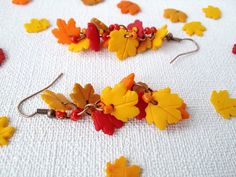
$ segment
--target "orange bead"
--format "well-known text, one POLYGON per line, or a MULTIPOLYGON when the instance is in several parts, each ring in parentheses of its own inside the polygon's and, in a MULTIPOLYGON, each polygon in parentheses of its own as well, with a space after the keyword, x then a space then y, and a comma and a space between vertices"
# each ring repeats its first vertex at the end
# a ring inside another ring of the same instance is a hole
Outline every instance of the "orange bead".
POLYGON ((104 114, 108 114, 112 113, 114 109, 112 105, 105 105, 103 108, 103 110, 104 114))
POLYGON ((153 99, 152 94, 151 92, 147 93, 144 93, 142 97, 143 100, 147 103, 148 103, 153 99))

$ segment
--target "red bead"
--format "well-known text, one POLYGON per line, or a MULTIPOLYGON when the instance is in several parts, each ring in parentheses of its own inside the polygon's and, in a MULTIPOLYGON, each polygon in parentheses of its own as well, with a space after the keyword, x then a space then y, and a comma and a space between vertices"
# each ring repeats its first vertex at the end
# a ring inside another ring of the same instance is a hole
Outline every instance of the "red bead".
POLYGON ((72 112, 70 116, 70 119, 74 121, 76 121, 82 118, 82 116, 81 115, 77 115, 83 110, 79 108, 78 108, 73 111, 72 112))
POLYGON ((146 27, 144 30, 145 34, 151 34, 152 31, 151 30, 149 27, 146 27))
POLYGON ((118 24, 114 24, 114 28, 115 30, 119 30, 120 28, 120 26, 118 24))
POLYGON ((75 36, 71 36, 70 38, 73 44, 74 43, 78 43, 78 41, 79 37, 75 36))
POLYGON ((61 119, 66 118, 66 112, 64 112, 56 111, 55 114, 57 118, 61 119))
POLYGON ((108 32, 104 32, 102 36, 103 41, 107 41, 105 40, 109 39, 108 34, 108 32))
POLYGON ((234 44, 232 51, 233 54, 236 54, 236 44, 234 44))
POLYGON ((157 29, 155 27, 151 27, 151 31, 152 33, 156 33, 157 31, 157 29))
POLYGON ((114 25, 110 25, 109 28, 110 31, 113 31, 114 29, 114 25))

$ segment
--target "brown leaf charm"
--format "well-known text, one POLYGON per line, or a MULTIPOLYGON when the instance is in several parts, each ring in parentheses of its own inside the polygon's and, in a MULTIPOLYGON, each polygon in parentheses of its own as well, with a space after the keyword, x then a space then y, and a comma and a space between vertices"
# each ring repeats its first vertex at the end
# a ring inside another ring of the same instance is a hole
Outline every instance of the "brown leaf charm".
POLYGON ((72 99, 74 104, 76 104, 76 106, 82 109, 83 109, 86 104, 92 103, 92 104, 97 102, 100 98, 101 97, 97 94, 94 94, 94 90, 92 85, 90 84, 86 84, 84 88, 79 84, 76 83, 74 86, 73 91, 70 95, 71 99, 72 99))
POLYGON ((140 44, 137 50, 137 53, 141 53, 146 51, 146 50, 151 48, 152 46, 152 40, 150 38, 146 38, 144 41, 140 42, 140 44))

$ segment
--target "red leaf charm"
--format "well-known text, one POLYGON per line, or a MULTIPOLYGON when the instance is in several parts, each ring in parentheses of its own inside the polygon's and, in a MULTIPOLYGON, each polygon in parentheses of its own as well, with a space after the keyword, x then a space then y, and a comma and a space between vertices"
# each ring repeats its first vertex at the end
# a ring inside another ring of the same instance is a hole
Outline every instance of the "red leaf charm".
POLYGON ((120 128, 125 124, 122 121, 118 120, 113 116, 109 114, 104 114, 103 112, 95 110, 92 114, 93 122, 96 130, 98 131, 102 130, 105 134, 112 135, 115 131, 115 129, 120 128))
POLYGON ((5 55, 2 49, 0 47, 0 65, 4 62, 5 58, 5 55))
POLYGON ((138 20, 135 20, 134 23, 129 24, 127 27, 128 30, 132 30, 133 27, 137 27, 138 31, 138 35, 141 39, 142 38, 144 34, 143 30, 144 30, 142 25, 142 21, 138 20))
POLYGON ((141 93, 138 93, 139 100, 137 104, 136 103, 136 107, 138 107, 140 112, 139 115, 136 116, 137 119, 141 120, 146 117, 146 113, 145 110, 148 105, 148 103, 147 103, 142 99, 143 93, 139 92, 141 93))
POLYGON ((100 41, 99 32, 96 26, 97 25, 95 25, 92 23, 88 23, 88 27, 87 30, 86 35, 90 42, 90 49, 95 51, 99 51, 100 49, 100 41))
POLYGON ((234 44, 232 51, 233 54, 236 54, 236 44, 234 44))

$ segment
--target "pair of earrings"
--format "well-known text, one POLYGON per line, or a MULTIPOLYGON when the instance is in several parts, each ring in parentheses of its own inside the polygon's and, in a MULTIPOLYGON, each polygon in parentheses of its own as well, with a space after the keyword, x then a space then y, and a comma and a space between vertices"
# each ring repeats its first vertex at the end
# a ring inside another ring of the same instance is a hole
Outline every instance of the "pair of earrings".
POLYGON ((153 90, 146 84, 142 82, 135 82, 134 79, 135 75, 132 73, 123 79, 113 87, 109 86, 103 89, 100 95, 94 93, 93 85, 88 84, 83 87, 79 84, 75 84, 70 95, 71 101, 62 94, 53 92, 48 90, 47 89, 53 85, 63 74, 60 74, 50 85, 22 100, 18 106, 18 110, 24 117, 31 117, 37 114, 46 114, 49 118, 68 119, 75 121, 81 120, 83 115, 90 115, 97 131, 102 130, 105 134, 112 135, 115 131, 115 129, 121 128, 128 120, 135 118, 141 120, 146 120, 148 124, 155 124, 156 127, 162 130, 166 129, 169 124, 175 124, 182 120, 189 118, 189 114, 186 110, 186 105, 183 100, 178 94, 172 93, 170 88, 168 88, 157 90, 153 90), (42 92, 41 97, 50 109, 38 109, 33 114, 27 115, 22 110, 22 105, 25 101, 42 92))
POLYGON ((82 29, 76 26, 76 21, 72 18, 66 23, 63 19, 57 19, 57 26, 59 27, 52 30, 53 35, 58 39, 58 43, 63 44, 69 45, 69 50, 73 52, 80 52, 89 49, 95 51, 99 51, 103 48, 108 48, 108 51, 115 52, 118 59, 123 60, 129 57, 135 56, 136 54, 144 52, 151 49, 156 50, 162 46, 164 41, 174 41, 179 42, 187 40, 193 42, 196 48, 194 50, 182 53, 173 58, 170 63, 172 63, 180 56, 199 51, 199 46, 193 39, 187 38, 182 38, 184 39, 174 37, 171 33, 168 33, 167 25, 160 28, 152 27, 143 27, 143 23, 139 20, 135 20, 134 22, 127 25, 112 24, 108 26, 96 18, 92 18, 87 27, 82 29))

